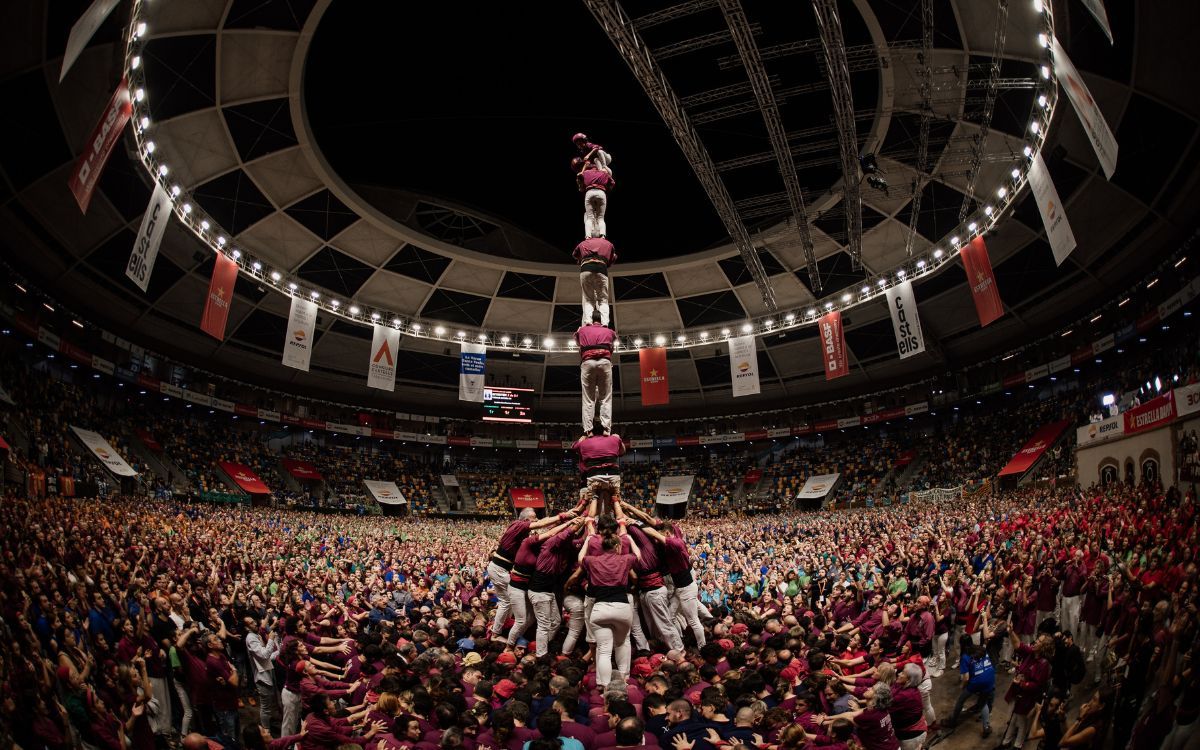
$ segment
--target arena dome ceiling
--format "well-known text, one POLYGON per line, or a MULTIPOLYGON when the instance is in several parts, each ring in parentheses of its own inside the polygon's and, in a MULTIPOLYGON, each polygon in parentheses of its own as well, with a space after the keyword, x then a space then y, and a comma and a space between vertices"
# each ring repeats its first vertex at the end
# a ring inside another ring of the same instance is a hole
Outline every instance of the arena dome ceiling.
MULTIPOLYGON (((638 83, 582 3, 557 3, 537 25, 494 6, 461 20, 444 8, 296 0, 153 0, 144 55, 155 142, 172 164, 172 175, 241 248, 326 295, 455 327, 538 332, 561 339, 577 326, 579 290, 576 269, 565 262, 580 211, 567 167, 569 133, 584 127, 613 151, 619 184, 610 211, 613 238, 627 260, 614 269, 616 328, 631 335, 730 325, 767 313, 758 287, 638 83), (601 82, 591 102, 581 81, 591 75, 601 82)), ((981 330, 957 261, 915 285, 930 352, 900 362, 882 300, 859 305, 845 315, 853 374, 826 384, 812 327, 760 337, 763 395, 736 403, 745 409, 807 402, 904 383, 958 368, 1035 338, 1124 291, 1189 233, 1196 215, 1197 70, 1160 51, 1185 48, 1200 13, 1193 5, 1111 2, 1112 46, 1079 3, 1054 5, 1056 32, 1086 79, 1122 146, 1117 172, 1106 181, 1069 103, 1057 108, 1044 152, 1080 245, 1063 266, 1055 267, 1035 206, 1025 193, 987 240, 1007 316, 981 330)), ((5 4, 0 73, 6 101, 22 103, 4 146, 0 225, 8 264, 97 324, 197 366, 264 384, 383 406, 420 404, 454 410, 457 360, 454 343, 405 336, 394 396, 364 387, 370 329, 323 313, 309 374, 278 366, 289 299, 241 277, 223 344, 196 330, 213 262, 211 251, 173 221, 146 295, 124 278, 124 265, 151 188, 132 143, 110 160, 88 214, 82 217, 65 185, 75 159, 120 75, 125 4, 107 21, 61 84, 57 82, 66 35, 87 1, 5 4)), ((746 2, 745 13, 779 105, 807 208, 822 296, 853 288, 906 259, 921 107, 920 3, 862 0, 841 3, 861 150, 877 154, 889 191, 862 187, 862 270, 854 270, 848 250, 836 130, 809 3, 746 2)), ((757 246, 762 265, 781 310, 818 299, 758 107, 717 2, 637 3, 637 23, 695 124, 757 246)), ((957 225, 995 32, 996 4, 935 0, 930 176, 921 191, 913 251, 917 258, 957 225)), ((981 192, 1000 182, 1023 143, 1038 55, 1033 2, 1011 2, 1002 69, 1011 86, 1000 90, 977 183, 981 192)), ((497 351, 488 356, 489 379, 538 389, 544 410, 572 414, 579 394, 576 355, 497 351)), ((730 409, 728 367, 722 344, 670 351, 671 412, 730 409)), ((619 420, 639 416, 635 352, 617 367, 619 420)))

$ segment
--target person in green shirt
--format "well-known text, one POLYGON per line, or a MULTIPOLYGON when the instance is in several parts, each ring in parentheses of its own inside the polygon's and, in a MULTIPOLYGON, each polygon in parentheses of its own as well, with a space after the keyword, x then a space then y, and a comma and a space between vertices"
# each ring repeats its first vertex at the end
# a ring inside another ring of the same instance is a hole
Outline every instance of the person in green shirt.
POLYGON ((908 580, 903 576, 895 576, 888 586, 888 594, 893 597, 906 593, 908 589, 908 580))

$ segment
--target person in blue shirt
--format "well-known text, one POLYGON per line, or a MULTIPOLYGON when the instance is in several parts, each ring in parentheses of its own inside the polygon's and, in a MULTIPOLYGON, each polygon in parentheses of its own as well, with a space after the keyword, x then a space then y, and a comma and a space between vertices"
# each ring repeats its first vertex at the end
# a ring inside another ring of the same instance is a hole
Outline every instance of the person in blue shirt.
MULTIPOLYGON (((949 723, 949 727, 955 727, 967 699, 972 696, 976 699, 971 711, 980 710, 982 725, 982 737, 986 738, 991 734, 990 713, 994 698, 996 673, 990 657, 982 645, 975 645, 970 636, 964 636, 959 640, 962 654, 960 661, 960 682, 962 686, 949 723)), ((987 629, 985 622, 985 637, 987 629)))

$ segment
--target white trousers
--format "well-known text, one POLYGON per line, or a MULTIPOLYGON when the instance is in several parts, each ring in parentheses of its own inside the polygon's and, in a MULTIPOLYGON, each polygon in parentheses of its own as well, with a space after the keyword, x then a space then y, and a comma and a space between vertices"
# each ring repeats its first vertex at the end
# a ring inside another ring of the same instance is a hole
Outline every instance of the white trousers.
POLYGON ((701 648, 706 644, 706 640, 703 627, 699 617, 700 603, 698 597, 698 585, 693 581, 683 588, 675 587, 674 596, 678 604, 679 610, 687 627, 691 630, 696 640, 697 648, 701 648))
POLYGON ((510 647, 515 645, 516 641, 524 635, 529 619, 529 610, 527 594, 526 590, 518 588, 510 584, 508 590, 509 604, 514 621, 507 638, 507 642, 510 647))
POLYGON ((654 633, 667 644, 670 649, 683 651, 684 644, 678 628, 671 617, 668 592, 664 586, 653 589, 641 592, 641 611, 646 615, 647 621, 654 633))
POLYGON ((574 650, 585 628, 586 620, 584 612, 584 601, 582 596, 578 594, 569 594, 564 597, 564 607, 570 616, 567 632, 562 649, 563 655, 570 655, 574 650))
POLYGON ((612 422, 612 362, 606 359, 585 359, 580 362, 580 375, 582 390, 582 425, 585 432, 592 431, 594 421, 598 419, 606 430, 611 430, 612 422), (597 415, 597 403, 599 408, 597 415))
POLYGON ((300 732, 302 700, 300 695, 286 688, 282 689, 282 715, 281 737, 291 736, 300 732))
MULTIPOLYGON (((180 702, 182 712, 180 733, 185 737, 193 727, 195 716, 192 704, 186 688, 182 680, 176 679, 174 683, 176 694, 180 702)), ((297 728, 299 725, 299 717, 297 714, 297 728)))
POLYGON ((584 196, 585 206, 584 220, 586 237, 590 238, 606 236, 605 214, 607 201, 606 191, 598 188, 593 188, 586 191, 584 196))
POLYGON ((1070 597, 1063 597, 1061 601, 1061 611, 1060 630, 1070 630, 1077 641, 1081 638, 1080 625, 1080 616, 1083 599, 1081 595, 1070 597))
POLYGON ((1003 739, 1001 744, 1010 745, 1020 749, 1024 744, 1029 732, 1030 724, 1030 714, 1014 714, 1011 717, 1003 739))
POLYGON ((535 655, 541 657, 547 654, 550 642, 555 636, 561 624, 562 619, 559 607, 554 593, 530 591, 528 596, 537 625, 535 655))
POLYGON ((580 271, 580 279, 582 298, 582 325, 591 324, 594 311, 598 311, 600 315, 600 321, 605 327, 610 325, 610 291, 608 274, 589 271, 580 271))
POLYGON ((936 720, 936 714, 931 701, 932 683, 928 673, 919 684, 918 689, 922 701, 924 718, 928 724, 933 724, 936 720))
POLYGON ((487 573, 492 583, 494 592, 498 600, 497 607, 491 630, 492 635, 499 636, 511 610, 509 599, 509 592, 510 572, 494 562, 490 562, 487 568, 487 573))
POLYGON ((629 638, 632 622, 632 610, 628 602, 596 602, 593 606, 590 619, 596 636, 596 675, 597 685, 603 689, 612 679, 614 668, 623 677, 628 676, 631 659, 631 648, 629 638))
POLYGON ((927 667, 932 676, 940 676, 945 669, 946 665, 946 649, 949 632, 936 635, 933 642, 932 658, 927 667))
MULTIPOLYGON (((627 596, 631 609, 631 630, 630 637, 634 646, 640 650, 649 651, 649 643, 642 629, 638 603, 638 598, 632 593, 627 596)), ((624 674, 628 674, 627 670, 624 674)))

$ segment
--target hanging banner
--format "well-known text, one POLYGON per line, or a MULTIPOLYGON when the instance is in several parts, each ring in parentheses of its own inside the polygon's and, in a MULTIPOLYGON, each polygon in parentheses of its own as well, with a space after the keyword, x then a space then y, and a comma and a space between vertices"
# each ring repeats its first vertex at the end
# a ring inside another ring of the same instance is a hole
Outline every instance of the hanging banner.
POLYGON ((542 508, 546 507, 546 503, 544 494, 542 490, 534 488, 510 488, 509 493, 513 507, 521 509, 526 508, 542 508))
POLYGON ((1200 383, 1195 383, 1174 389, 1174 396, 1175 408, 1178 416, 1188 416, 1200 410, 1200 383))
POLYGON ((379 481, 373 480, 364 480, 363 483, 367 490, 378 503, 386 505, 392 505, 407 504, 407 500, 394 482, 379 481))
POLYGON ((839 481, 840 473, 834 473, 825 475, 817 475, 809 477, 796 497, 808 499, 825 497, 832 491, 839 481))
POLYGON ((1082 78, 1056 37, 1053 43, 1055 70, 1090 140, 1107 178, 1111 179, 1116 167, 1118 155, 1118 144, 1108 124, 1082 78))
POLYGON ((656 496, 656 503, 666 505, 682 503, 688 500, 694 479, 694 475, 682 475, 678 476, 664 476, 660 478, 656 496))
POLYGON ((729 350, 732 391, 733 397, 737 397, 761 393, 757 355, 756 338, 751 334, 730 339, 729 350))
POLYGON ((1035 464, 1057 440, 1062 433, 1071 425, 1071 419, 1043 425, 999 472, 999 476, 1019 475, 1023 474, 1035 464))
POLYGON ((1100 26, 1111 45, 1115 42, 1105 7, 1102 0, 1080 0, 1100 26))
POLYGON ((913 289, 911 282, 905 281, 885 290, 900 358, 904 359, 924 352, 925 348, 922 331, 913 289))
POLYGON ((305 371, 309 370, 312 349, 315 339, 315 329, 318 307, 316 303, 310 300, 292 297, 282 359, 282 365, 305 371))
POLYGON ((126 274, 142 291, 146 293, 153 268, 171 211, 171 197, 163 186, 157 182, 142 220, 126 270, 126 274))
POLYGON ((1169 391, 1163 395, 1157 397, 1142 405, 1123 413, 1124 421, 1124 433, 1130 435, 1154 429, 1168 425, 1175 417, 1173 392, 1169 391))
POLYGON ((82 212, 86 214, 96 186, 109 157, 131 115, 132 103, 126 79, 122 78, 85 146, 84 151, 79 157, 67 184, 82 212))
POLYGON ((71 426, 72 431, 76 434, 79 439, 109 471, 116 475, 132 477, 138 474, 101 435, 93 431, 71 426))
POLYGON ((321 481, 323 477, 314 465, 305 461, 285 458, 281 460, 286 471, 298 480, 313 481, 321 481))
POLYGON ((394 391, 396 368, 396 358, 398 351, 400 334, 398 330, 389 326, 374 324, 374 329, 368 373, 367 385, 372 388, 394 391))
POLYGON ((239 266, 233 259, 218 251, 200 326, 202 331, 219 340, 223 340, 239 266))
POLYGON ((986 326, 1004 315, 1003 307, 985 243, 982 237, 977 237, 961 249, 960 253, 981 326, 986 326))
POLYGON ((1066 216, 1064 207, 1040 152, 1034 157, 1029 174, 1029 184, 1045 227, 1056 265, 1060 265, 1076 247, 1076 241, 1066 216))
POLYGON ((1124 432, 1124 420, 1122 415, 1116 415, 1077 429, 1077 446, 1081 447, 1092 443, 1123 436, 1124 432))
POLYGON ((482 403, 484 399, 484 391, 486 359, 486 345, 465 342, 460 345, 460 381, 459 400, 482 403))
POLYGON ((222 461, 217 465, 236 485, 248 494, 270 494, 270 490, 260 478, 248 466, 238 463, 222 461))
POLYGON ((658 347, 639 350, 639 357, 641 388, 641 402, 643 406, 658 405, 669 403, 669 389, 667 377, 667 360, 665 348, 658 347))
POLYGON ((121 0, 94 0, 71 28, 66 45, 59 79, 60 83, 96 32, 121 0))
POLYGON ((840 311, 834 310, 821 317, 819 321, 820 344, 822 349, 826 380, 832 380, 849 374, 849 366, 840 311))
POLYGON ((444 474, 440 476, 442 483, 445 487, 459 487, 460 485, 455 474, 450 474, 448 475, 444 474))

